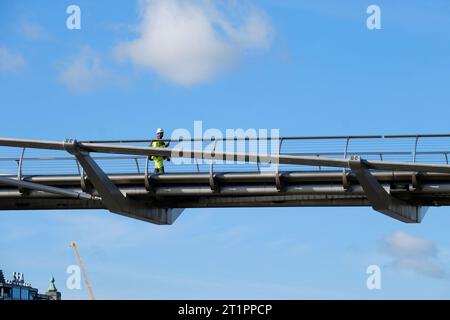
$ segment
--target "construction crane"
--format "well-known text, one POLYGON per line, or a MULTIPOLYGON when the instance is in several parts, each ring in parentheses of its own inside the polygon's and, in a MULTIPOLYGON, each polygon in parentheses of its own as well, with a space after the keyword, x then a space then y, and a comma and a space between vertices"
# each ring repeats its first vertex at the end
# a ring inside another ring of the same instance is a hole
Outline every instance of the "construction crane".
POLYGON ((88 290, 89 296, 91 300, 95 300, 95 297, 93 292, 92 287, 88 278, 87 272, 82 259, 78 248, 75 242, 71 242, 69 245, 74 251, 83 275, 83 278, 86 286, 88 290))

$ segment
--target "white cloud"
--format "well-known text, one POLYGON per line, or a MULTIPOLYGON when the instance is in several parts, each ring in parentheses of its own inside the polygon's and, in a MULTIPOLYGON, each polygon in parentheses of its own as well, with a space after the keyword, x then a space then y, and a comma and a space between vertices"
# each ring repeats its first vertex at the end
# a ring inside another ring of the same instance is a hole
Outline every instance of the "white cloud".
POLYGON ((437 250, 435 246, 432 241, 415 237, 404 232, 398 231, 384 238, 387 248, 392 255, 403 258, 425 257, 434 256, 436 255, 437 250))
POLYGON ((8 49, 4 47, 0 47, 0 72, 18 72, 24 69, 25 65, 25 60, 21 54, 17 52, 13 52, 8 49))
POLYGON ((19 29, 20 31, 26 38, 34 41, 45 40, 49 39, 50 37, 48 33, 44 28, 43 26, 37 23, 28 21, 24 21, 19 25, 19 29))
POLYGON ((104 66, 101 55, 94 50, 88 47, 83 47, 77 55, 71 57, 65 61, 59 64, 60 73, 59 74, 59 80, 73 91, 84 92, 102 88, 107 86, 114 85, 121 81, 118 76, 104 66))
POLYGON ((392 265, 400 269, 410 270, 420 274, 436 278, 442 278, 446 276, 446 273, 439 260, 439 251, 432 241, 415 237, 404 232, 399 231, 385 237, 383 245, 385 252, 393 258, 392 265))
POLYGON ((269 47, 273 30, 264 13, 253 7, 245 7, 225 2, 220 9, 210 1, 178 0, 152 0, 143 2, 141 23, 138 28, 139 37, 135 40, 119 44, 116 49, 117 55, 123 59, 129 59, 137 66, 152 70, 167 80, 182 85, 193 85, 206 81, 222 71, 236 64, 246 49, 259 49, 269 47))

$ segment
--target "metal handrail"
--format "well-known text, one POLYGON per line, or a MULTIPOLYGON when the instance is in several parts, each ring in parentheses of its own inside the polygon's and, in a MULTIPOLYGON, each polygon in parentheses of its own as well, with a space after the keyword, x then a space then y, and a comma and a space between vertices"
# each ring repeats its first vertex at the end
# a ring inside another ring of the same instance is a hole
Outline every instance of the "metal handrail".
MULTIPOLYGON (((95 157, 94 155, 93 159, 100 160, 124 160, 133 159, 131 160, 138 159, 145 159, 145 156, 105 156, 95 157)), ((24 157, 23 160, 30 161, 43 161, 64 160, 73 160, 76 158, 74 157, 28 157, 30 158, 24 157)), ((8 157, 10 158, 0 158, 0 161, 17 161, 21 159, 19 158, 14 158, 8 157)))
POLYGON ((397 135, 383 135, 383 138, 417 138, 415 137, 424 138, 437 138, 446 137, 450 137, 450 134, 419 134, 411 135, 405 134, 407 135, 401 134, 397 135))
MULTIPOLYGON (((413 162, 417 162, 419 156, 429 155, 426 161, 435 161, 433 156, 439 156, 438 162, 449 164, 448 157, 450 150, 444 150, 449 147, 446 142, 443 150, 432 150, 441 148, 436 140, 428 140, 430 144, 426 144, 426 138, 450 138, 450 134, 417 134, 415 135, 365 135, 331 136, 251 137, 244 137, 197 139, 163 139, 166 143, 189 142, 201 141, 205 143, 215 142, 214 149, 215 152, 217 142, 224 141, 268 141, 279 140, 279 155, 308 156, 346 158, 351 155, 366 157, 376 156, 382 161, 389 157, 411 157, 413 162), (399 141, 392 141, 396 138, 410 138, 409 142, 399 141), (395 146, 399 147, 401 151, 390 151, 395 146), (290 144, 286 142, 297 140, 302 142, 290 144), (381 139, 373 141, 360 141, 364 139, 381 139), (420 149, 430 150, 432 151, 420 151, 420 149), (352 140, 352 149, 349 145, 352 140), (297 152, 304 149, 306 152, 297 152), (358 148, 364 150, 369 151, 359 151, 358 148), (357 150, 353 153, 350 149, 357 150), (332 152, 326 151, 331 148, 332 152), (319 149, 314 151, 313 147, 319 149)), ((146 169, 142 171, 142 161, 149 157, 137 155, 108 155, 104 156, 92 156, 96 160, 106 160, 110 161, 101 165, 112 170, 117 170, 116 168, 127 170, 131 169, 131 162, 114 162, 114 160, 133 160, 134 166, 133 170, 138 172, 145 171, 148 177, 148 163, 144 163, 146 169)), ((27 168, 27 172, 40 170, 37 161, 72 161, 76 159, 72 156, 26 157, 23 154, 19 157, 11 156, 0 159, 0 164, 10 161, 16 161, 19 167, 18 177, 21 176, 22 167, 27 168), (24 161, 27 165, 23 166, 24 161)), ((133 140, 92 140, 84 142, 95 143, 107 142, 112 143, 149 143, 155 139, 137 139, 133 140)), ((195 159, 194 168, 197 172, 203 171, 203 163, 199 163, 199 159, 195 159)), ((54 168, 61 170, 68 170, 66 164, 54 162, 54 168)), ((216 162, 222 171, 227 164, 231 168, 234 164, 228 163, 224 165, 216 162)), ((210 166, 210 171, 214 173, 214 165, 212 160, 210 166)), ((257 171, 261 171, 260 163, 256 162, 257 171)), ((279 165, 275 171, 279 172, 279 165)), ((185 151, 192 148, 187 147, 185 151)), ((323 169, 319 165, 319 170, 323 169)))
MULTIPOLYGON (((378 139, 383 138, 383 135, 356 135, 354 136, 294 136, 272 137, 234 137, 222 138, 212 137, 209 139, 200 138, 180 139, 159 139, 160 141, 169 142, 187 142, 202 141, 206 142, 219 141, 243 141, 248 140, 252 141, 257 140, 317 140, 340 139, 378 139)), ((147 143, 157 140, 155 139, 130 139, 128 140, 94 140, 78 141, 81 143, 147 143)))
MULTIPOLYGON (((160 139, 165 142, 180 142, 209 141, 207 142, 216 141, 230 141, 235 140, 239 141, 246 140, 316 140, 339 139, 380 139, 387 138, 385 139, 400 138, 439 138, 450 137, 450 134, 402 134, 398 135, 363 135, 319 136, 291 136, 269 137, 242 137, 220 138, 212 137, 209 139, 200 138, 182 139, 160 139)), ((79 141, 83 143, 148 143, 157 139, 121 139, 119 140, 91 140, 79 141)))
MULTIPOLYGON (((413 152, 403 151, 378 151, 380 152, 374 151, 350 152, 348 154, 357 155, 390 155, 394 156, 397 155, 413 155, 413 152)), ((327 156, 342 155, 342 152, 290 152, 288 153, 281 153, 281 154, 313 156, 327 156)), ((93 157, 93 159, 98 160, 125 160, 146 159, 146 156, 107 156, 105 157, 93 157)), ((23 160, 30 161, 49 161, 70 160, 74 160, 74 157, 33 157, 29 158, 24 156, 23 160)), ((417 151, 415 155, 437 155, 450 154, 450 150, 446 151, 444 150, 442 151, 417 151)), ((0 161, 18 161, 21 159, 13 156, 8 158, 0 158, 0 161)))

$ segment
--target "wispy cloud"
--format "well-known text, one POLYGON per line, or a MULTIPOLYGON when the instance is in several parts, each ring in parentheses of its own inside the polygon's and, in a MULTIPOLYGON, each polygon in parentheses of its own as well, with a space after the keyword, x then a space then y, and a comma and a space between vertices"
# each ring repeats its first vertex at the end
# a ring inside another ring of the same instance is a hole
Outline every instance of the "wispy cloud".
POLYGON ((295 256, 302 255, 312 252, 312 245, 308 243, 300 242, 294 239, 286 237, 282 237, 282 238, 275 240, 269 242, 267 246, 273 250, 276 250, 280 252, 295 256))
POLYGON ((26 63, 24 58, 21 53, 12 51, 5 47, 0 47, 0 72, 13 72, 13 73, 22 71, 25 67, 26 63))
POLYGON ((223 2, 220 8, 211 1, 173 0, 154 0, 143 2, 141 23, 138 28, 139 37, 132 41, 121 43, 115 49, 118 58, 131 60, 136 66, 152 70, 165 79, 179 85, 194 85, 210 79, 222 71, 231 67, 237 63, 245 50, 266 48, 270 45, 272 33, 272 27, 265 14, 254 7, 245 7, 234 2, 223 2))
POLYGON ((50 36, 46 29, 40 24, 35 22, 27 21, 22 21, 19 26, 19 30, 21 34, 25 37, 30 40, 37 41, 46 40, 50 39, 50 36))
POLYGON ((86 92, 122 83, 123 79, 105 66, 101 54, 89 47, 83 47, 77 55, 70 57, 58 65, 59 71, 59 80, 71 90, 77 92, 86 92))
POLYGON ((404 232, 398 231, 386 237, 383 242, 383 251, 393 259, 391 263, 394 267, 405 270, 409 270, 423 275, 435 278, 442 278, 446 277, 446 272, 440 260, 439 250, 432 241, 415 237, 404 232))

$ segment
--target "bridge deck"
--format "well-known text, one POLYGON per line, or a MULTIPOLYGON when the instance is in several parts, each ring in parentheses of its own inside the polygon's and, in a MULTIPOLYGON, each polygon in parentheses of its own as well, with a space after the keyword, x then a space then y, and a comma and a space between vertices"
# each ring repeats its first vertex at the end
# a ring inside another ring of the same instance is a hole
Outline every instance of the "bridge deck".
POLYGON ((420 222, 422 215, 419 211, 421 207, 450 205, 450 167, 447 162, 450 151, 450 135, 404 135, 398 136, 300 137, 284 137, 277 139, 230 139, 170 141, 171 156, 174 150, 201 150, 200 154, 190 154, 187 159, 175 157, 166 165, 166 174, 153 174, 148 155, 161 154, 166 151, 149 148, 133 148, 149 146, 150 140, 104 141, 73 142, 63 143, 47 141, 0 139, 0 210, 65 209, 107 209, 114 212, 157 223, 171 223, 176 218, 171 218, 170 210, 176 208, 288 206, 369 206, 394 218, 407 222, 420 222), (252 160, 236 161, 236 153, 245 154, 276 154, 280 162, 252 160), (223 159, 210 156, 216 153, 222 153, 223 159), (234 154, 230 161, 227 154, 234 154))
MULTIPOLYGON (((190 208, 197 207, 280 206, 370 206, 364 191, 354 174, 350 172, 345 173, 349 184, 348 188, 343 187, 343 171, 317 172, 280 172, 281 188, 277 188, 274 173, 245 172, 237 173, 214 173, 216 187, 211 189, 209 173, 172 173, 150 176, 150 190, 145 185, 145 174, 108 175, 112 182, 128 197, 150 202, 153 207, 171 207, 190 208)), ((425 173, 419 174, 420 188, 414 189, 412 185, 413 177, 417 177, 416 172, 384 172, 378 171, 373 174, 386 190, 397 197, 419 206, 437 206, 450 204, 450 174, 425 173)), ((24 193, 20 192, 17 188, 0 184, 0 210, 35 209, 62 209, 107 208, 101 201, 75 200, 60 195, 30 190, 24 193)), ((27 181, 66 189, 77 192, 87 191, 94 195, 98 195, 97 189, 88 183, 83 189, 80 175, 40 175, 26 177, 27 181)))

